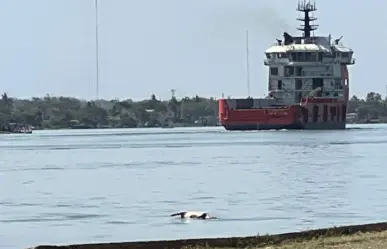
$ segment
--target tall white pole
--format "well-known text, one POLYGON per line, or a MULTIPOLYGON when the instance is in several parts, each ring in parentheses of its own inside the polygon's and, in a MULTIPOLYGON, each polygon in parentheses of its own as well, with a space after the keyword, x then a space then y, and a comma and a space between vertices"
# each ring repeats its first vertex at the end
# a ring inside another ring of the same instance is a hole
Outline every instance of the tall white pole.
POLYGON ((250 74, 249 57, 249 34, 247 29, 246 31, 246 58, 247 74, 247 89, 248 97, 250 97, 250 74))
POLYGON ((99 41, 98 26, 98 0, 95 0, 95 33, 96 51, 96 98, 99 99, 99 44, 98 39, 99 41))

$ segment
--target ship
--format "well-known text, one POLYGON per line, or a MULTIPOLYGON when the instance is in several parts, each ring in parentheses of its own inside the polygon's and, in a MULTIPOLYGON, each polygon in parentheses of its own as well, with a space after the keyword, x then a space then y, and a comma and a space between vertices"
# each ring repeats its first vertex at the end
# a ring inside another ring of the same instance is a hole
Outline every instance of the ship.
POLYGON ((269 68, 268 87, 267 97, 255 98, 249 96, 245 98, 227 98, 223 96, 218 101, 218 117, 220 125, 229 131, 258 130, 280 130, 284 129, 291 130, 298 129, 313 130, 338 130, 346 128, 346 117, 349 94, 349 77, 348 66, 355 64, 354 51, 342 43, 342 36, 336 40, 330 36, 314 36, 315 31, 319 25, 312 23, 318 19, 312 14, 317 10, 315 2, 303 0, 298 2, 297 11, 301 12, 301 16, 297 20, 301 21, 302 25, 296 29, 303 32, 301 36, 293 36, 286 32, 283 33, 283 40, 276 39, 276 43, 265 51, 264 65, 269 68))

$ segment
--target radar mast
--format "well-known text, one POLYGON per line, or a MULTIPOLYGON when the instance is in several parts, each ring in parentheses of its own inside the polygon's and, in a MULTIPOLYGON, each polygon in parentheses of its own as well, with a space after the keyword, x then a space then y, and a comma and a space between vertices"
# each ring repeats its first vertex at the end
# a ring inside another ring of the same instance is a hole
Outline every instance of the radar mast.
POLYGON ((305 17, 301 18, 297 18, 297 20, 304 22, 303 23, 300 28, 297 28, 298 30, 303 31, 303 35, 306 39, 311 37, 311 31, 313 31, 317 29, 318 26, 310 23, 318 19, 316 17, 312 17, 308 14, 317 10, 315 2, 312 3, 310 0, 306 1, 307 0, 301 0, 298 2, 298 6, 297 11, 303 12, 305 17))

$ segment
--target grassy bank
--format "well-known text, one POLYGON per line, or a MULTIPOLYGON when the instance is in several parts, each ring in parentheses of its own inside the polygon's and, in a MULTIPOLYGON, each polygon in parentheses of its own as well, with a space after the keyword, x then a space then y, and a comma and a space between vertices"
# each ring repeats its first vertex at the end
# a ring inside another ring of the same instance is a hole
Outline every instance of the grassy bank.
POLYGON ((345 226, 313 230, 298 232, 259 236, 220 238, 187 239, 164 241, 123 242, 111 243, 89 244, 84 244, 61 246, 54 246, 44 245, 35 247, 35 249, 129 249, 155 249, 166 248, 170 249, 193 248, 201 249, 208 248, 248 248, 283 249, 314 248, 318 249, 322 248, 349 249, 358 249, 387 248, 387 222, 369 224, 345 226))
MULTIPOLYGON (((245 247, 252 249, 316 249, 372 249, 387 248, 387 231, 383 232, 358 233, 354 235, 348 235, 328 237, 322 237, 304 241, 285 241, 279 244, 275 245, 270 245, 270 244, 258 246, 253 245, 245 247)), ((182 247, 188 249, 233 249, 236 247, 217 247, 195 246, 182 247)))

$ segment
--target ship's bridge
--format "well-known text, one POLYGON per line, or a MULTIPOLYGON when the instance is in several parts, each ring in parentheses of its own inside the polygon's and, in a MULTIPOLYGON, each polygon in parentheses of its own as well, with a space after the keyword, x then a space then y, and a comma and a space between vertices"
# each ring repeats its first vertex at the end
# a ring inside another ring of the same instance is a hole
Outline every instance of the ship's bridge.
POLYGON ((293 37, 284 32, 285 41, 277 40, 277 43, 269 48, 265 52, 266 56, 265 65, 269 66, 269 80, 268 85, 269 95, 277 99, 277 102, 287 104, 293 104, 301 101, 301 99, 318 89, 315 95, 319 97, 323 97, 343 99, 347 99, 348 85, 347 66, 356 63, 353 57, 354 51, 340 43, 340 38, 332 41, 331 36, 327 37, 293 37))
MULTIPOLYGON (((328 64, 337 63, 350 65, 355 63, 355 59, 353 57, 353 50, 343 45, 343 43, 339 43, 338 39, 332 42, 331 37, 312 37, 308 38, 302 37, 290 37, 293 43, 286 42, 284 45, 280 39, 275 45, 273 45, 265 51, 266 58, 264 62, 265 65, 294 64, 328 64)), ((288 35, 286 32, 284 35, 286 40, 288 35)))

